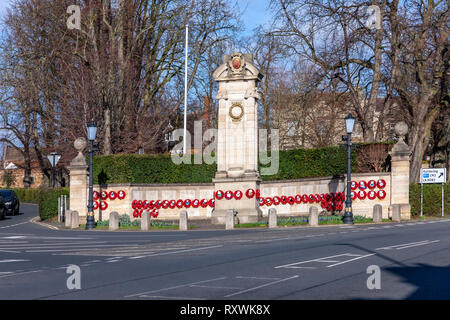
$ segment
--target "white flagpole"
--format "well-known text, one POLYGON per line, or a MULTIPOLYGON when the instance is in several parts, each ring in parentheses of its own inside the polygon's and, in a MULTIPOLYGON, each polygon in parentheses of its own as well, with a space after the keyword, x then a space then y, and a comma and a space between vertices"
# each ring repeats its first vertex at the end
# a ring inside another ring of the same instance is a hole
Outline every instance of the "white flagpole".
POLYGON ((183 146, 183 154, 187 153, 186 152, 186 142, 187 144, 186 137, 186 133, 187 127, 186 129, 187 123, 187 91, 188 93, 187 86, 187 78, 188 70, 187 72, 188 56, 188 26, 186 23, 186 30, 185 51, 185 91, 184 112, 184 125, 183 146))

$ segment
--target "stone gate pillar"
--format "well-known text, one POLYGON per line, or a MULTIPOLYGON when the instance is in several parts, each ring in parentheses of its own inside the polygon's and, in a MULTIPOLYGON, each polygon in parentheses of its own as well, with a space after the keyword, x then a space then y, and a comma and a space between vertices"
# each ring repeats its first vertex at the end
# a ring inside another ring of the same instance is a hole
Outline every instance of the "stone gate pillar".
POLYGON ((390 153, 391 157, 391 202, 389 210, 390 212, 390 216, 392 216, 392 206, 397 203, 400 207, 401 217, 402 220, 409 220, 411 216, 411 211, 409 201, 409 187, 410 179, 409 181, 410 169, 410 161, 409 157, 411 153, 409 146, 404 142, 404 138, 408 132, 408 128, 406 122, 398 122, 395 127, 395 133, 399 136, 399 140, 392 149, 390 153))
POLYGON ((78 155, 73 159, 68 167, 70 179, 70 185, 69 183, 70 191, 70 211, 78 211, 80 219, 80 223, 85 223, 87 212, 88 181, 88 171, 87 173, 88 166, 85 158, 82 152, 85 148, 87 144, 86 140, 83 138, 79 138, 75 140, 74 145, 78 152, 78 155))
POLYGON ((240 200, 233 198, 229 200, 225 198, 215 200, 215 207, 212 217, 212 224, 224 224, 227 210, 235 208, 238 212, 238 218, 241 223, 258 221, 263 216, 256 197, 249 199, 244 195, 247 189, 259 190, 260 180, 258 169, 258 136, 257 101, 260 97, 256 87, 263 76, 253 65, 253 55, 234 53, 230 55, 224 55, 223 63, 213 74, 214 78, 219 84, 218 94, 215 99, 219 100, 218 117, 217 164, 217 171, 214 179, 215 191, 235 191, 239 190, 244 194, 240 200))

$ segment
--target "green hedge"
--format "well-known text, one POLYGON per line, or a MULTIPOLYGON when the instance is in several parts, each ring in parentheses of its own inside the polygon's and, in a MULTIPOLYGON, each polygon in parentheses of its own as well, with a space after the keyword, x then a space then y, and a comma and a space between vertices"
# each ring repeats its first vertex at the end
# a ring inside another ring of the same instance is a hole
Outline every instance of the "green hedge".
MULTIPOLYGON (((163 184, 180 183, 197 183, 210 182, 214 176, 216 171, 216 165, 198 164, 194 164, 189 165, 185 164, 177 165, 172 162, 170 155, 149 155, 127 154, 120 154, 118 155, 98 156, 94 157, 93 174, 95 184, 128 183, 159 183, 163 184)), ((193 163, 193 156, 191 162, 193 163)))
MULTIPOLYGON (((423 184, 423 214, 429 216, 441 216, 441 202, 442 184, 423 184)), ((411 213, 414 217, 420 215, 421 188, 420 184, 411 184, 410 187, 409 194, 411 209, 411 213)), ((444 214, 446 215, 450 214, 450 183, 444 184, 444 214)))
MULTIPOLYGON (((128 183, 161 183, 165 184, 178 183, 211 183, 217 168, 216 164, 209 165, 204 163, 200 164, 185 164, 177 165, 173 163, 170 155, 154 155, 120 154, 118 155, 98 156, 94 157, 93 175, 95 184, 128 183)), ((317 149, 303 149, 283 151, 279 151, 279 169, 277 174, 268 176, 262 176, 262 180, 280 180, 332 176, 346 173, 347 154, 345 149, 337 147, 328 147, 317 149)), ((356 150, 352 154, 352 170, 354 170, 357 162, 356 150)), ((194 163, 192 155, 191 163, 194 163)))
MULTIPOLYGON (((333 176, 344 174, 347 172, 347 151, 339 147, 324 147, 326 148, 308 149, 300 149, 281 151, 279 153, 279 168, 278 173, 268 176, 270 175, 261 176, 262 179, 267 181, 276 180, 283 180, 320 177, 333 176)), ((355 168, 357 163, 357 151, 352 151, 352 172, 355 172, 355 168)))
POLYGON ((55 189, 45 188, 31 188, 27 189, 23 188, 24 189, 13 189, 16 193, 20 201, 21 202, 38 204, 39 208, 39 214, 42 220, 50 219, 57 216, 58 210, 58 199, 61 195, 65 195, 69 196, 69 188, 59 188, 55 189))

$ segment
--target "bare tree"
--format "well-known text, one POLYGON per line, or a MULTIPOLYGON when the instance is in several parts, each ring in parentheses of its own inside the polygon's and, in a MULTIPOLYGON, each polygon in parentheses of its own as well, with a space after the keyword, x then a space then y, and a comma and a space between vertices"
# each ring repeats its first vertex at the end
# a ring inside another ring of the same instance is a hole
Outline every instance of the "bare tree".
MULTIPOLYGON (((399 1, 394 1, 390 4, 389 21, 391 26, 390 49, 391 76, 389 80, 390 85, 401 100, 405 108, 400 111, 410 127, 408 135, 408 142, 412 149, 410 171, 410 181, 418 181, 423 158, 431 137, 431 129, 441 110, 447 114, 449 109, 448 103, 449 49, 449 35, 448 22, 449 14, 448 1, 435 1, 431 0, 426 3, 419 1, 405 1, 402 8, 399 8, 399 1), (403 13, 399 13, 400 9, 403 13)), ((450 140, 447 135, 446 140, 450 140)))

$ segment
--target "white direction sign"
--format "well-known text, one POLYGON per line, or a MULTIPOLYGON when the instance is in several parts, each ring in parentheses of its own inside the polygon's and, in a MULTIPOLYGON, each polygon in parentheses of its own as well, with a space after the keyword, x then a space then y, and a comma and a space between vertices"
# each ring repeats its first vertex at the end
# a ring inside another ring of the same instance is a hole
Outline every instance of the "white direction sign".
POLYGON ((424 169, 425 168, 421 169, 420 179, 420 183, 426 184, 427 183, 445 183, 446 181, 446 168, 430 168, 424 169))

